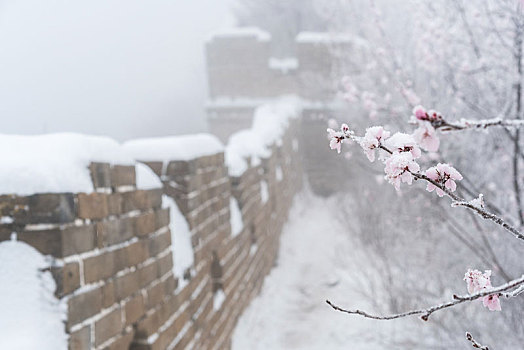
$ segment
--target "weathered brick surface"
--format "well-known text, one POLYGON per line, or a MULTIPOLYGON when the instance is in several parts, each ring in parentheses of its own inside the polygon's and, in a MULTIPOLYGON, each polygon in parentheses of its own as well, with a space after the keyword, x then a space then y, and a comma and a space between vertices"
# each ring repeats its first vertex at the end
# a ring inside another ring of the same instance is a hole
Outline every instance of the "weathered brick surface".
POLYGON ((55 267, 51 268, 51 270, 56 282, 56 289, 55 294, 60 297, 69 294, 75 290, 80 287, 80 276, 79 263, 74 262, 72 263, 68 263, 61 267, 55 267))
MULTIPOLYGON (((56 257, 60 263, 50 269, 57 284, 56 295, 67 298, 68 307, 66 328, 70 334, 69 349, 132 349, 163 350, 169 347, 180 349, 191 343, 194 349, 228 349, 231 335, 238 317, 260 289, 264 278, 272 267, 278 250, 279 236, 294 194, 300 187, 301 173, 298 154, 292 152, 290 142, 285 141, 281 147, 273 147, 271 156, 256 167, 249 168, 241 177, 229 179, 222 153, 192 160, 168 162, 163 179, 165 189, 145 190, 136 189, 136 175, 132 167, 96 163, 89 166, 94 188, 99 192, 72 194, 48 194, 23 197, 0 195, 0 214, 14 217, 14 224, 0 225, 0 240, 10 239, 11 232, 16 228, 19 240, 27 242, 43 253, 56 257), (175 200, 189 225, 196 263, 183 276, 173 276, 173 254, 171 228, 175 237, 178 226, 170 227, 170 209, 161 207, 163 191, 175 200), (244 224, 242 232, 234 238, 231 234, 229 205, 231 195, 238 199, 244 224), (213 293, 219 290, 225 292, 226 298, 219 312, 213 309, 213 293), (267 203, 261 203, 261 180, 268 184, 269 196, 267 203), (282 168, 282 182, 276 179, 276 167, 282 168), (52 224, 44 226, 26 226, 41 223, 52 224)), ((152 160, 149 164, 158 174, 164 167, 163 162, 152 160)))
POLYGON ((107 188, 111 187, 111 168, 109 163, 97 163, 93 162, 95 163, 91 163, 89 167, 94 188, 107 188))
POLYGON ((124 307, 125 311, 125 325, 131 325, 135 323, 142 317, 144 316, 145 310, 144 300, 142 294, 137 294, 130 300, 126 303, 124 307))
POLYGON ((97 314, 101 310, 102 306, 102 292, 100 288, 98 288, 81 294, 73 296, 69 299, 68 304, 68 324, 71 326, 76 324, 88 318, 97 314))
POLYGON ((109 339, 115 336, 120 333, 123 328, 123 325, 121 316, 121 312, 120 308, 116 308, 116 309, 110 312, 95 323, 95 344, 96 346, 100 345, 109 339))
POLYGON ((106 350, 129 350, 132 341, 134 336, 134 332, 132 329, 131 331, 122 335, 112 343, 103 349, 106 350))
POLYGON ((69 341, 69 350, 91 350, 91 326, 86 326, 75 332, 71 333, 69 341))
POLYGON ((36 224, 47 223, 67 223, 73 221, 76 215, 76 208, 73 194, 37 194, 27 197, 26 203, 28 207, 27 211, 21 210, 14 213, 15 220, 20 223, 36 224))
POLYGON ((126 166, 116 165, 110 168, 111 183, 113 187, 126 186, 136 186, 136 174, 134 166, 126 166))
POLYGON ((126 241, 135 236, 134 218, 125 217, 127 218, 113 219, 105 221, 98 222, 96 225, 97 236, 98 240, 98 247, 101 248, 105 246, 109 246, 126 241))
POLYGON ((83 219, 101 219, 107 216, 109 212, 108 201, 108 195, 103 193, 93 193, 89 194, 81 193, 77 195, 78 203, 78 216, 83 219))

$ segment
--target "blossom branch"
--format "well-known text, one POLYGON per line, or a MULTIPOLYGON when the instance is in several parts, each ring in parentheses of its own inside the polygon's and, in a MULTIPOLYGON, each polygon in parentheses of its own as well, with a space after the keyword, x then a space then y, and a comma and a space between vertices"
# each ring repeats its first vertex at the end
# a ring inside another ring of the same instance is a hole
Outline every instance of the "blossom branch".
POLYGON ((496 126, 508 128, 519 128, 524 126, 524 120, 520 119, 504 119, 499 117, 495 118, 479 120, 469 120, 464 118, 454 122, 450 122, 444 119, 442 115, 438 112, 433 110, 426 111, 421 105, 414 108, 413 113, 416 119, 420 121, 426 121, 430 123, 434 129, 439 129, 442 131, 457 131, 469 129, 484 129, 496 126))
POLYGON ((510 128, 519 128, 524 126, 524 120, 517 119, 513 119, 491 118, 493 119, 475 120, 470 120, 462 119, 457 122, 448 122, 443 120, 432 122, 433 127, 442 131, 456 131, 468 129, 484 129, 495 126, 510 128))
POLYGON ((469 332, 466 332, 466 336, 467 340, 471 342, 473 347, 474 348, 482 350, 489 350, 489 348, 488 347, 481 344, 477 342, 469 332))
MULTIPOLYGON (((440 169, 442 172, 447 171, 454 174, 455 178, 450 174, 440 174, 438 166, 431 170, 437 176, 445 175, 443 178, 437 177, 432 178, 427 175, 420 172, 420 167, 413 160, 413 154, 420 156, 420 150, 414 141, 407 135, 398 133, 390 137, 389 133, 380 127, 369 128, 364 137, 356 136, 352 130, 344 123, 339 131, 328 129, 331 138, 330 145, 331 149, 336 149, 340 152, 341 145, 346 140, 351 140, 361 145, 365 150, 370 161, 374 161, 375 157, 374 152, 377 148, 386 152, 391 156, 390 159, 396 154, 402 154, 409 155, 408 159, 404 159, 403 166, 395 165, 393 170, 399 172, 394 176, 395 186, 397 189, 401 181, 411 183, 411 177, 417 180, 423 180, 429 183, 428 188, 429 192, 436 188, 439 196, 446 195, 453 200, 452 207, 460 206, 468 208, 483 218, 491 221, 502 227, 511 233, 517 238, 524 241, 524 234, 497 215, 487 211, 481 194, 478 199, 467 201, 454 193, 456 186, 454 179, 462 179, 462 177, 456 170, 451 167, 447 166, 447 170, 440 169), (389 138, 386 142, 394 143, 393 147, 383 142, 389 138), (406 178, 401 174, 410 173, 410 177, 406 178)), ((418 118, 420 111, 416 109, 415 114, 418 118)), ((388 172, 388 161, 386 161, 386 172, 388 172)))
POLYGON ((368 318, 378 320, 391 320, 416 315, 420 315, 422 320, 427 321, 432 314, 437 311, 453 307, 460 304, 476 300, 487 296, 494 295, 502 296, 508 298, 513 297, 512 293, 503 293, 511 290, 517 287, 524 285, 524 274, 521 277, 499 286, 495 288, 487 289, 468 295, 462 296, 454 295, 453 300, 439 304, 431 306, 427 308, 413 310, 401 313, 389 315, 376 315, 360 310, 351 310, 340 307, 328 300, 325 302, 335 310, 343 313, 359 315, 368 318))

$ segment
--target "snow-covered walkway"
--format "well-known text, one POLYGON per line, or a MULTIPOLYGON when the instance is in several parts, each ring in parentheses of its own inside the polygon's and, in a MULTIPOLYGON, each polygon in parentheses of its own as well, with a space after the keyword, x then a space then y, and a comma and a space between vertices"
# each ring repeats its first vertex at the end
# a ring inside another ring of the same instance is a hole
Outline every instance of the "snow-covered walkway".
POLYGON ((359 261, 356 250, 352 248, 351 235, 338 219, 335 199, 318 199, 306 191, 297 197, 281 238, 281 245, 277 265, 266 278, 261 293, 251 304, 240 318, 233 337, 233 350, 280 349, 352 349, 357 350, 380 349, 377 343, 372 342, 370 338, 376 338, 376 321, 353 317, 334 312, 325 302, 326 297, 343 305, 351 304, 366 307, 365 300, 356 293, 357 289, 351 275, 359 261))

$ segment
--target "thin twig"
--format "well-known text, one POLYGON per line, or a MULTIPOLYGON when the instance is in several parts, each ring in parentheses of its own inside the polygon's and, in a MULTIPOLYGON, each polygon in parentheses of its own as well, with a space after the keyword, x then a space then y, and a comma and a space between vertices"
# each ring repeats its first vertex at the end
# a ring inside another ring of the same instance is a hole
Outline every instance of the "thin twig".
POLYGON ((466 332, 466 336, 467 340, 471 342, 473 347, 474 348, 482 350, 489 350, 489 348, 488 347, 481 344, 477 342, 469 332, 466 332))
POLYGON ((334 310, 345 313, 350 314, 360 315, 366 318, 378 320, 391 320, 416 315, 421 315, 422 320, 427 321, 432 313, 437 311, 455 306, 459 304, 476 300, 486 296, 497 294, 497 295, 505 297, 513 297, 512 293, 503 293, 524 284, 524 274, 521 277, 492 289, 486 290, 472 294, 463 296, 453 295, 454 300, 435 305, 422 309, 418 309, 396 314, 381 316, 383 315, 374 315, 361 310, 350 310, 342 308, 327 300, 326 303, 331 306, 334 310))
POLYGON ((432 126, 436 129, 440 129, 442 131, 457 131, 469 129, 484 129, 495 126, 509 128, 519 128, 524 126, 524 120, 518 119, 513 119, 491 118, 493 119, 473 120, 467 120, 463 119, 459 121, 455 122, 450 122, 443 120, 431 121, 432 126))

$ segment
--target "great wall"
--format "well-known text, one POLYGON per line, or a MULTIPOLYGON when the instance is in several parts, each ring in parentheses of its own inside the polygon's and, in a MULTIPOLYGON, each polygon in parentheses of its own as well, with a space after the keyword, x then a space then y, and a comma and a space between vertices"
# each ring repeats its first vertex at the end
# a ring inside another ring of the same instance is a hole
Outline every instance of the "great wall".
MULTIPOLYGON (((221 143, 209 135, 186 143, 171 137, 180 148, 200 147, 205 150, 193 158, 177 157, 177 150, 169 150, 169 142, 149 145, 150 151, 140 154, 140 140, 135 142, 131 154, 137 164, 92 160, 84 166, 90 181, 90 191, 34 193, 1 193, 0 200, 0 241, 15 240, 25 242, 51 258, 49 269, 56 282, 56 295, 66 307, 66 328, 70 350, 85 349, 228 349, 237 318, 256 295, 277 258, 280 235, 295 194, 302 189, 304 176, 315 192, 323 194, 332 191, 333 181, 325 179, 324 173, 331 160, 327 147, 323 147, 325 124, 317 115, 336 115, 337 108, 332 98, 336 89, 320 79, 330 74, 329 35, 308 33, 297 37, 297 57, 284 60, 271 59, 269 52, 270 38, 264 32, 249 30, 216 35, 207 44, 210 99, 207 107, 210 129, 225 145, 215 147, 206 143, 221 143), (262 106, 271 106, 281 95, 298 95, 296 114, 283 124, 280 137, 265 145, 267 152, 257 157, 241 156, 246 165, 240 171, 232 172, 227 143, 230 136, 252 127, 253 117, 262 106), (174 225, 168 199, 173 199, 189 227, 192 253, 191 265, 181 271, 176 265, 177 232, 180 228, 174 225), (239 232, 232 232, 232 198, 240 209, 242 225, 239 232), (143 186, 139 178, 144 163, 158 179, 143 186)), ((345 46, 350 43, 345 40, 333 40, 345 46)))

